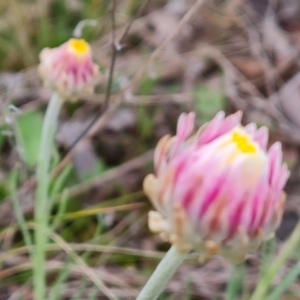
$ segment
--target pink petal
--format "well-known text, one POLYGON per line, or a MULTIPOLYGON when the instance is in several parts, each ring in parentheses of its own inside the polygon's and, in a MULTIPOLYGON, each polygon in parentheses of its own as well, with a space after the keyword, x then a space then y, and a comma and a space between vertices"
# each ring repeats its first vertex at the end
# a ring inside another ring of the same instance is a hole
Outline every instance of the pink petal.
POLYGON ((221 128, 220 129, 218 136, 220 136, 228 132, 234 128, 239 124, 240 124, 242 116, 242 112, 240 111, 238 111, 234 114, 232 114, 225 118, 221 128))
POLYGON ((197 143, 199 145, 205 144, 212 140, 216 136, 220 129, 221 125, 224 120, 225 114, 222 110, 221 112, 217 113, 215 117, 211 120, 207 127, 201 135, 197 143))
POLYGON ((254 139, 259 145, 263 150, 266 150, 267 145, 269 136, 269 132, 267 127, 263 126, 258 129, 254 135, 254 139))
POLYGON ((258 184, 255 192, 252 198, 252 199, 247 208, 247 212, 250 216, 249 223, 249 232, 253 232, 257 229, 258 223, 261 217, 262 213, 263 206, 263 202, 266 201, 269 191, 269 187, 267 181, 267 179, 261 179, 258 184))
POLYGON ((254 137, 255 133, 257 129, 257 125, 255 123, 251 123, 247 125, 244 128, 245 132, 248 134, 252 137, 254 137))
POLYGON ((269 183, 271 187, 275 187, 276 179, 279 174, 282 161, 282 156, 281 143, 279 142, 275 142, 270 148, 268 152, 269 162, 269 169, 270 167, 269 176, 269 183))
POLYGON ((181 140, 185 140, 190 134, 192 131, 194 127, 195 117, 195 112, 191 112, 187 114, 184 114, 186 113, 181 114, 178 121, 177 130, 176 136, 181 140))
POLYGON ((274 180, 276 180, 274 184, 277 190, 280 191, 283 189, 290 175, 290 173, 286 166, 287 165, 284 165, 282 166, 277 178, 274 180))
POLYGON ((170 152, 170 158, 174 157, 177 154, 180 147, 187 138, 188 138, 192 131, 194 127, 195 117, 195 112, 191 112, 188 114, 184 113, 180 115, 177 126, 176 140, 172 147, 171 151, 170 152))
POLYGON ((221 193, 222 189, 223 190, 226 183, 226 179, 227 173, 223 169, 223 172, 217 176, 211 176, 211 178, 205 182, 206 184, 206 190, 204 195, 203 196, 203 202, 200 209, 199 214, 199 218, 202 218, 204 214, 205 214, 209 207, 214 201, 221 193))
POLYGON ((243 112, 239 111, 225 118, 225 113, 222 111, 218 113, 208 125, 207 127, 201 135, 197 143, 198 146, 208 143, 218 137, 228 132, 238 125, 241 121, 242 113, 243 112))
MULTIPOLYGON (((244 209, 247 203, 247 199, 246 198, 239 201, 239 202, 234 209, 231 209, 231 213, 228 215, 229 229, 227 238, 230 238, 234 236, 238 229, 240 224, 244 209)), ((243 197, 247 197, 246 193, 243 197)))

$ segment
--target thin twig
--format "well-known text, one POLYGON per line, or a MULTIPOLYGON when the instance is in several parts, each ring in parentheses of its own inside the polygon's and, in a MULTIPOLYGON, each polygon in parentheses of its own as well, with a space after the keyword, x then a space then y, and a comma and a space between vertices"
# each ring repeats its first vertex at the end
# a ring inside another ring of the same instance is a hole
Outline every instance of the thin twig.
MULTIPOLYGON (((86 251, 90 251, 102 253, 121 254, 148 258, 159 259, 163 258, 165 253, 159 252, 158 251, 142 250, 133 248, 112 246, 101 245, 97 245, 86 243, 77 244, 75 243, 68 243, 69 247, 78 252, 86 251)), ((14 257, 23 255, 35 250, 35 246, 23 246, 18 248, 12 249, 0 255, 0 262, 2 262, 9 259, 13 259, 14 257)), ((59 251, 63 250, 62 247, 57 244, 46 244, 46 251, 59 251)))
MULTIPOLYGON (((129 30, 130 30, 134 20, 135 20, 135 18, 131 18, 130 22, 129 22, 125 28, 125 29, 120 39, 119 40, 119 44, 122 48, 122 44, 123 44, 126 37, 129 32, 129 30)), ((140 16, 141 13, 147 4, 150 0, 145 0, 143 4, 140 7, 136 15, 139 16, 140 16)))
POLYGON ((102 281, 94 271, 86 265, 86 264, 82 259, 82 258, 75 253, 69 244, 68 244, 59 236, 54 233, 49 231, 50 236, 66 253, 72 257, 72 258, 84 272, 90 279, 109 299, 113 299, 116 300, 117 298, 104 284, 102 281))
POLYGON ((133 170, 139 169, 143 167, 152 160, 153 156, 154 150, 151 150, 147 152, 126 162, 121 165, 111 169, 111 170, 106 171, 104 175, 95 178, 91 180, 77 185, 68 189, 70 197, 75 197, 81 195, 95 187, 99 187, 107 185, 108 183, 121 178, 133 170))
MULTIPOLYGON (((127 26, 119 41, 116 41, 116 23, 115 19, 116 5, 116 0, 113 0, 112 13, 111 11, 112 34, 112 55, 107 86, 104 101, 103 107, 87 127, 82 133, 74 142, 71 146, 68 153, 57 168, 54 174, 56 175, 60 173, 60 172, 66 165, 70 160, 72 151, 81 140, 86 137, 89 132, 94 126, 97 122, 99 118, 102 114, 106 112, 108 108, 111 95, 111 89, 113 80, 113 76, 117 54, 123 42, 124 41, 135 18, 132 19, 127 26)), ((148 0, 146 0, 139 10, 136 17, 137 18, 141 12, 144 6, 148 0)))
MULTIPOLYGON (((27 261, 26 262, 17 264, 4 270, 0 271, 0 278, 1 280, 27 270, 31 271, 33 266, 31 262, 27 261)), ((124 288, 124 287, 128 288, 126 283, 124 283, 124 280, 120 279, 115 275, 112 275, 107 272, 104 272, 100 270, 96 270, 88 268, 92 272, 94 273, 95 281, 100 276, 107 281, 111 281, 111 282, 124 288)), ((45 266, 46 271, 63 270, 66 266, 65 262, 52 260, 47 262, 45 266)), ((89 276, 86 272, 87 270, 82 268, 82 267, 77 265, 73 265, 69 267, 71 268, 71 273, 76 273, 82 275, 89 276)), ((60 247, 60 248, 66 252, 66 249, 60 247)), ((131 295, 133 292, 131 289, 131 295)), ((117 299, 116 297, 112 299, 117 299)))
MULTIPOLYGON (((6 278, 14 275, 21 272, 28 270, 32 270, 33 266, 34 265, 30 262, 25 262, 8 268, 1 271, 0 272, 0 280, 2 280, 6 278)), ((45 265, 45 269, 47 270, 56 269, 58 266, 63 267, 64 265, 64 263, 58 263, 51 261, 45 265)))
POLYGON ((116 12, 116 0, 113 0, 112 7, 111 17, 112 31, 112 55, 109 73, 109 75, 106 92, 105 98, 103 106, 103 111, 106 111, 109 103, 111 93, 111 89, 113 78, 114 68, 118 50, 117 51, 116 36, 115 32, 116 30, 115 14, 116 12))
POLYGON ((78 143, 83 139, 100 116, 107 110, 111 94, 111 89, 113 78, 114 69, 117 56, 117 51, 118 53, 116 39, 115 35, 116 29, 115 15, 116 9, 116 0, 113 0, 112 6, 111 19, 112 29, 111 33, 112 39, 112 47, 111 45, 112 51, 111 63, 110 65, 109 74, 106 91, 103 106, 97 111, 96 115, 91 122, 85 129, 77 138, 69 148, 69 152, 71 152, 78 143))
POLYGON ((111 207, 95 208, 83 210, 71 213, 67 213, 60 216, 59 218, 63 220, 67 220, 76 219, 80 217, 84 217, 89 216, 104 214, 112 212, 128 210, 131 210, 142 207, 146 204, 145 203, 133 203, 115 206, 111 207))
MULTIPOLYGON (((138 70, 128 86, 123 89, 116 97, 115 101, 106 111, 91 127, 88 132, 86 136, 89 138, 93 137, 113 115, 119 106, 122 102, 125 95, 132 92, 136 87, 142 78, 144 74, 147 70, 149 66, 161 53, 170 42, 180 31, 205 1, 203 0, 197 0, 194 4, 187 12, 176 27, 165 39, 156 49, 150 56, 144 65, 138 70)), ((56 168, 52 174, 56 177, 71 160, 72 156, 72 151, 69 151, 68 153, 56 168)))

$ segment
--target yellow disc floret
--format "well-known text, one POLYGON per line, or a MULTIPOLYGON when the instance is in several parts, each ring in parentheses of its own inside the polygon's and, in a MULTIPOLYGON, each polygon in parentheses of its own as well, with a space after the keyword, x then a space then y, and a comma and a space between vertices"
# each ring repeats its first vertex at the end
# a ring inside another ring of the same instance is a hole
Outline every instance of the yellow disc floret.
POLYGON ((249 137, 245 134, 236 131, 232 133, 232 143, 233 141, 236 145, 239 151, 245 154, 252 154, 256 153, 256 148, 254 144, 249 137))
POLYGON ((70 49, 71 50, 77 55, 84 55, 88 53, 89 53, 90 49, 89 45, 82 39, 70 39, 69 43, 70 49))

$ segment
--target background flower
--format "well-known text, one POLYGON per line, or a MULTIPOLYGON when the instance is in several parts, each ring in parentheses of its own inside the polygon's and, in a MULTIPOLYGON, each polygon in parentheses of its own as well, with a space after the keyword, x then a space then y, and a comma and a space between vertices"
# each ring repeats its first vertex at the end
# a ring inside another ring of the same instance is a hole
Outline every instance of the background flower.
POLYGON ((89 44, 81 39, 71 39, 59 47, 51 49, 45 48, 40 54, 40 58, 39 73, 46 87, 54 90, 65 98, 75 100, 82 95, 87 93, 89 94, 93 93, 95 85, 100 82, 101 78, 98 66, 92 62, 91 50, 89 44))

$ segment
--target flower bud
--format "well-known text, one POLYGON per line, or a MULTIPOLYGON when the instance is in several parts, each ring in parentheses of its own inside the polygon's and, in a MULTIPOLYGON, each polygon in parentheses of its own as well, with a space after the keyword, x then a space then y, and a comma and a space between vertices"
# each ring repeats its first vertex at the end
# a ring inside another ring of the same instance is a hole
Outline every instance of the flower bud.
POLYGON ((244 127, 240 124, 241 118, 241 112, 225 117, 223 112, 218 113, 213 120, 191 136, 194 125, 195 113, 180 115, 175 137, 165 136, 159 142, 155 151, 154 160, 156 176, 151 174, 144 179, 144 191, 152 202, 156 210, 149 213, 149 226, 152 231, 160 233, 163 239, 167 240, 176 245, 179 251, 188 251, 192 249, 199 251, 201 259, 205 259, 217 254, 224 257, 232 262, 242 262, 247 253, 253 253, 263 241, 272 237, 282 218, 285 196, 283 190, 290 173, 282 162, 282 155, 281 144, 277 141, 267 152, 268 131, 266 127, 257 128, 253 123, 244 127))
POLYGON ((77 100, 78 97, 93 93, 95 85, 99 83, 101 79, 101 75, 98 66, 92 62, 91 48, 88 43, 81 39, 73 39, 73 38, 60 46, 52 49, 46 48, 41 51, 40 58, 39 73, 46 87, 56 92, 67 100, 77 100))

